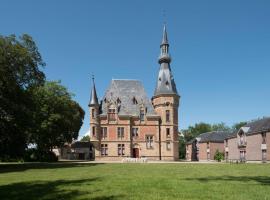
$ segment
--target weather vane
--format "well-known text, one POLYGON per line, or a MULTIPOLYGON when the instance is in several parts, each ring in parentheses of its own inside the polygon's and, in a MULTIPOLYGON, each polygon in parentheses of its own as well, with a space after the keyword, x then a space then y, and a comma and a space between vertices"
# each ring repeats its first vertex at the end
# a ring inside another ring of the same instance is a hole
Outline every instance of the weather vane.
POLYGON ((167 10, 163 9, 163 22, 166 26, 166 11, 167 10))

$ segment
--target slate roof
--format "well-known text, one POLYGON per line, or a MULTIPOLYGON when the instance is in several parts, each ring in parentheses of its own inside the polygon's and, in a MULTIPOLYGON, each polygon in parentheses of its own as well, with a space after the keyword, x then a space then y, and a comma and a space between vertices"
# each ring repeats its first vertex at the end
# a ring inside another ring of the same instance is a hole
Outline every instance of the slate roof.
POLYGON ((92 88, 90 97, 89 106, 94 105, 98 105, 98 99, 95 86, 94 80, 93 78, 92 88))
POLYGON ((246 131, 246 135, 250 135, 255 133, 263 131, 267 131, 270 130, 270 117, 266 117, 255 121, 250 122, 244 126, 242 127, 247 127, 249 128, 247 132, 246 131))
MULTIPOLYGON (((200 139, 199 143, 210 142, 223 142, 225 138, 229 136, 231 133, 232 132, 222 131, 211 131, 213 132, 209 132, 203 133, 197 136, 196 138, 200 138, 200 139)), ((191 144, 195 139, 192 140, 187 143, 187 144, 191 144)))
POLYGON ((90 148, 92 146, 91 142, 79 141, 77 141, 71 144, 71 148, 90 148))
POLYGON ((120 115, 139 116, 141 107, 143 106, 146 110, 146 116, 158 116, 154 110, 154 109, 151 102, 147 96, 147 95, 141 82, 137 80, 125 80, 113 79, 104 96, 101 105, 101 115, 106 115, 107 113, 108 105, 112 104, 117 105, 118 110, 118 114, 120 115), (135 99, 137 103, 134 103, 134 97, 135 99))
POLYGON ((160 70, 159 69, 158 79, 156 84, 156 88, 154 93, 154 97, 155 96, 162 94, 173 94, 178 95, 177 89, 175 84, 173 76, 171 70, 170 65, 171 64, 163 62, 165 63, 161 63, 160 70))

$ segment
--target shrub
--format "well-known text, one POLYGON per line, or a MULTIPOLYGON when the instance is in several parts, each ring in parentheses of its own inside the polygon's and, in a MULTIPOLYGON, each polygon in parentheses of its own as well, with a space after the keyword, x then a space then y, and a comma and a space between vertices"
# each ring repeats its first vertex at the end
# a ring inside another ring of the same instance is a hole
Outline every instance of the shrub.
POLYGON ((58 157, 56 156, 54 152, 48 151, 40 151, 36 149, 28 149, 26 152, 24 157, 24 161, 29 162, 54 162, 58 161, 58 157))
POLYGON ((219 162, 221 162, 221 160, 224 160, 224 153, 223 152, 219 152, 219 150, 216 150, 214 157, 214 161, 215 160, 219 162))

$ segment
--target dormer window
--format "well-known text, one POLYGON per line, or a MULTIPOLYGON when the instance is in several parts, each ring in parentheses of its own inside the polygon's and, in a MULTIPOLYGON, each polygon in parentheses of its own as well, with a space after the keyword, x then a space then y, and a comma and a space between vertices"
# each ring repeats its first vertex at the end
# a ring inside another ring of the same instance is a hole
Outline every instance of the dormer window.
POLYGON ((145 121, 145 113, 144 109, 141 109, 140 112, 140 121, 145 121))
POLYGON ((108 117, 109 121, 115 121, 116 119, 116 111, 115 107, 111 105, 108 110, 108 117))
POLYGON ((117 104, 121 104, 121 101, 118 97, 117 100, 117 104))
POLYGON ((137 105, 138 103, 135 97, 133 97, 132 101, 134 105, 137 105))

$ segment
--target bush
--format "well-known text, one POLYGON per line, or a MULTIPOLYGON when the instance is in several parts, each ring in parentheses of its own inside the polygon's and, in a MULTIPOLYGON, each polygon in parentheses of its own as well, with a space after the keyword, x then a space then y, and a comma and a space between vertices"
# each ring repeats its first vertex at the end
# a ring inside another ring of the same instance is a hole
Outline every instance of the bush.
POLYGON ((221 162, 221 160, 224 160, 224 153, 223 152, 219 152, 219 150, 216 150, 214 157, 214 161, 215 160, 219 162, 221 162))
POLYGON ((28 149, 26 152, 24 157, 24 161, 29 162, 54 162, 58 161, 58 157, 56 156, 54 152, 48 151, 40 151, 36 149, 28 149))

